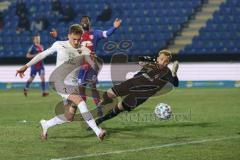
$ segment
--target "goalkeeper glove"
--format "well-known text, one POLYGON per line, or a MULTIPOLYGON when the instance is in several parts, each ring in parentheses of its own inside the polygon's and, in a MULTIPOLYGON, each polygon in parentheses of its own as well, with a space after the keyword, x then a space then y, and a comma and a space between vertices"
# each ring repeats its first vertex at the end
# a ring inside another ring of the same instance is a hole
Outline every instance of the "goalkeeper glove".
POLYGON ((172 76, 175 77, 177 76, 177 72, 179 67, 179 62, 178 61, 174 61, 172 68, 172 76))

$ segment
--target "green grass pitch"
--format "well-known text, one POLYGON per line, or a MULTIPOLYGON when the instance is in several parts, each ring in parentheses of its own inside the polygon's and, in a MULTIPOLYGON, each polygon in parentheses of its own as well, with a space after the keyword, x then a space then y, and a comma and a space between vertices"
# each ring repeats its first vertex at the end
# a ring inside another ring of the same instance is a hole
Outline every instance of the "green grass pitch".
POLYGON ((87 126, 82 122, 78 121, 54 127, 49 130, 49 138, 46 142, 39 139, 40 131, 39 120, 43 118, 48 119, 54 117, 54 106, 60 101, 60 97, 53 92, 51 92, 49 97, 41 97, 40 90, 31 90, 27 98, 24 97, 22 92, 18 90, 6 91, 0 91, 0 160, 34 160, 67 159, 81 159, 85 160, 89 159, 94 160, 100 159, 109 160, 150 160, 155 159, 174 160, 224 160, 229 159, 234 160, 238 160, 240 156, 240 89, 212 89, 177 89, 166 95, 156 98, 151 99, 140 107, 128 114, 123 113, 118 117, 102 124, 101 127, 108 131, 106 138, 103 142, 99 142, 93 133, 85 130, 87 126), (160 102, 168 103, 172 108, 174 115, 171 120, 165 121, 155 119, 152 115, 155 105, 160 102))

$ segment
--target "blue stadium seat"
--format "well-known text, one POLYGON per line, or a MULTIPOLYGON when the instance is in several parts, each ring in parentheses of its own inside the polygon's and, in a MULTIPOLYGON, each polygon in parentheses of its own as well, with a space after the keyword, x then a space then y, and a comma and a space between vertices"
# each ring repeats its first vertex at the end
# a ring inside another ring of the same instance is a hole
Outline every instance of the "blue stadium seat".
MULTIPOLYGON (((113 20, 118 16, 123 19, 122 27, 116 32, 114 36, 110 37, 109 40, 115 40, 130 39, 134 42, 134 46, 131 51, 131 53, 140 54, 151 54, 156 53, 158 49, 167 47, 165 46, 181 28, 183 25, 194 12, 197 7, 201 5, 202 0, 186 1, 181 1, 177 0, 167 1, 168 0, 158 1, 132 0, 131 2, 128 0, 117 0, 113 2, 109 1, 104 3, 102 1, 94 0, 60 0, 63 6, 69 3, 73 8, 76 11, 82 10, 82 12, 78 12, 73 22, 79 23, 79 16, 82 14, 86 14, 91 17, 93 27, 97 29, 106 29, 112 26, 113 20), (107 3, 112 7, 113 13, 111 19, 106 22, 95 21, 97 17, 102 11, 107 3)), ((28 17, 30 21, 34 20, 38 16, 43 16, 47 15, 49 22, 49 29, 56 28, 59 30, 59 36, 66 37, 67 29, 70 23, 58 23, 59 16, 53 15, 51 9, 50 0, 24 0, 30 13, 28 17)), ((16 4, 14 0, 6 12, 6 23, 3 30, 3 37, 13 36, 16 42, 21 44, 21 47, 24 52, 21 53, 25 53, 25 49, 31 44, 31 36, 30 32, 24 32, 21 34, 15 34, 15 29, 19 18, 15 16, 16 4), (12 31, 8 31, 10 27, 12 31)), ((42 43, 48 45, 54 41, 49 36, 49 31, 48 29, 43 33, 41 35, 42 39, 42 43)), ((24 55, 20 53, 20 47, 19 46, 14 49, 19 52, 18 56, 24 55)), ((237 29, 238 25, 231 28, 227 25, 225 29, 237 29)), ((15 56, 8 47, 6 50, 10 53, 9 55, 15 56)), ((12 42, 10 38, 7 37, 6 44, 12 42)), ((229 21, 236 21, 236 17, 232 20, 233 16, 229 21)), ((101 43, 98 48, 101 50, 101 43)), ((235 40, 238 37, 233 36, 235 40)), ((230 9, 228 13, 232 13, 230 9)), ((227 35, 232 37, 232 34, 227 35)), ((236 0, 233 4, 237 3, 236 0)))
POLYGON ((240 10, 238 6, 240 6, 240 1, 236 0, 227 0, 226 3, 222 3, 220 7, 220 10, 218 11, 213 14, 213 19, 209 20, 207 23, 206 27, 200 29, 199 32, 199 36, 193 38, 192 44, 187 46, 184 50, 180 52, 181 54, 185 53, 186 54, 190 53, 194 54, 193 50, 197 50, 198 53, 213 53, 222 54, 237 53, 240 49, 239 40, 240 42, 240 29, 239 31, 240 25, 239 20, 240 20, 239 16, 240 10))

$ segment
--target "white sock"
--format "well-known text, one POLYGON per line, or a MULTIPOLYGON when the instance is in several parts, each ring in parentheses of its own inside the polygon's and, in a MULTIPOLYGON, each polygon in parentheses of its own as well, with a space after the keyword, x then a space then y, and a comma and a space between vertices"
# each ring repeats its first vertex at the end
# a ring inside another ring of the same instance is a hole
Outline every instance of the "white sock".
POLYGON ((65 114, 61 114, 59 115, 58 115, 47 121, 46 120, 46 125, 47 129, 56 125, 61 124, 68 122, 64 115, 65 114))
MULTIPOLYGON (((95 133, 97 136, 101 133, 101 129, 97 126, 95 121, 92 117, 92 119, 84 119, 89 126, 95 133)), ((83 101, 81 101, 78 105, 78 107, 80 111, 80 113, 84 116, 82 117, 86 117, 82 114, 88 113, 91 117, 92 116, 87 107, 86 103, 83 101)))

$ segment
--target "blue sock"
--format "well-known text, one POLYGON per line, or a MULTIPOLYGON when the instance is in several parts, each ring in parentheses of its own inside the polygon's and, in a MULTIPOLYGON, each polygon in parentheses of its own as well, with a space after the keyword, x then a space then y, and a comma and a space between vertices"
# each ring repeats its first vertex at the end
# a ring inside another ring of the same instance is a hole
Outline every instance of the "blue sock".
POLYGON ((28 81, 27 82, 25 86, 25 89, 29 89, 29 87, 31 83, 32 82, 28 81))
POLYGON ((41 84, 42 92, 45 92, 45 81, 41 82, 41 84))

